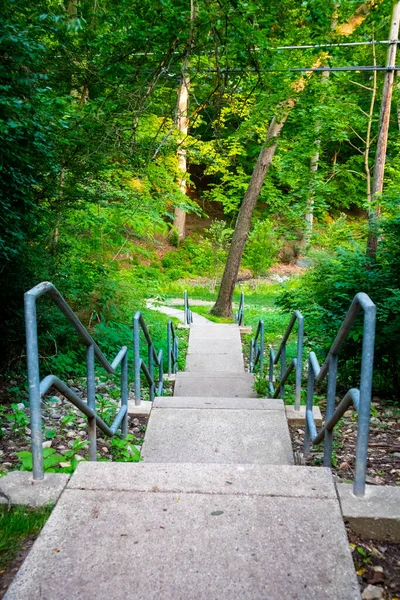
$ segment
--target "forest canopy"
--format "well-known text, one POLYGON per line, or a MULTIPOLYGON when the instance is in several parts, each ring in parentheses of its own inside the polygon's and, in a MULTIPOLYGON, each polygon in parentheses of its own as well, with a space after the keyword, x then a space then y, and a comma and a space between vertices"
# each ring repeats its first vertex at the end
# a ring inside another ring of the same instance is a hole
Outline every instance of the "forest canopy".
MULTIPOLYGON (((380 41, 388 41, 392 1, 315 0, 270 2, 195 0, 118 0, 39 0, 35 2, 1 1, 0 46, 0 136, 1 158, 0 199, 1 312, 4 319, 1 354, 6 368, 17 368, 23 358, 23 292, 44 279, 52 281, 91 325, 125 321, 132 307, 120 298, 133 285, 138 301, 160 288, 160 281, 208 272, 221 274, 231 236, 258 158, 263 148, 271 155, 270 168, 260 187, 244 241, 248 240, 240 265, 261 276, 277 257, 294 263, 300 254, 309 255, 316 269, 284 291, 281 306, 310 308, 315 337, 326 342, 331 334, 320 314, 333 313, 339 321, 356 291, 368 291, 381 309, 377 356, 387 365, 386 343, 400 338, 398 243, 399 225, 399 88, 395 82, 389 126, 383 194, 373 195, 373 181, 385 72, 361 68, 386 65, 388 46, 380 41), (203 236, 177 221, 180 212, 199 219, 209 215, 214 228, 203 236), (365 258, 370 217, 379 203, 376 238, 380 242, 376 256, 365 258), (273 124, 282 124, 276 139, 265 139, 273 124), (327 274, 324 290, 317 285, 327 274), (353 70, 328 71, 343 66, 353 70)), ((65 338, 63 324, 49 311, 41 313, 43 331, 56 318, 56 333, 47 336, 48 347, 65 338)))

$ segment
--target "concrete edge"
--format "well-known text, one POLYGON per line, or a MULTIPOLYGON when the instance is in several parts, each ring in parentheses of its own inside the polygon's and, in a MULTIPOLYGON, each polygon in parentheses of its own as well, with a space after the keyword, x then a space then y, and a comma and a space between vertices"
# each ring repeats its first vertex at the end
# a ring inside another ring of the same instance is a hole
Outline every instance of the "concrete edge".
POLYGON ((343 517, 349 524, 354 533, 366 538, 396 542, 400 542, 400 486, 380 486, 366 485, 366 492, 364 497, 357 497, 353 495, 353 484, 336 484, 343 517))
POLYGON ((131 416, 145 416, 149 415, 152 409, 153 404, 149 401, 141 401, 141 405, 136 405, 134 401, 128 401, 128 415, 131 416))
MULTIPOLYGON (((56 502, 67 485, 70 478, 70 474, 60 473, 45 473, 44 480, 33 480, 32 472, 14 471, 9 473, 4 477, 0 479, 0 491, 4 493, 9 499, 11 505, 25 505, 33 507, 40 507, 56 502)), ((7 504, 8 500, 1 495, 0 500, 0 504, 7 504)))
POLYGON ((214 463, 152 463, 148 462, 132 463, 106 463, 80 462, 68 485, 67 490, 102 490, 112 492, 171 493, 210 495, 310 498, 337 500, 337 495, 330 469, 289 465, 234 464, 214 463))
POLYGON ((160 408, 165 409, 171 408, 178 409, 204 409, 227 410, 276 410, 280 411, 284 410, 284 405, 281 399, 256 398, 214 397, 197 397, 174 396, 170 397, 156 397, 153 406, 154 409, 160 408))
MULTIPOLYGON (((288 425, 292 427, 301 427, 305 425, 306 406, 302 405, 300 406, 300 410, 296 412, 294 405, 285 405, 286 416, 288 421, 288 425)), ((313 406, 313 414, 316 426, 319 427, 323 425, 322 415, 320 410, 318 406, 313 406)))

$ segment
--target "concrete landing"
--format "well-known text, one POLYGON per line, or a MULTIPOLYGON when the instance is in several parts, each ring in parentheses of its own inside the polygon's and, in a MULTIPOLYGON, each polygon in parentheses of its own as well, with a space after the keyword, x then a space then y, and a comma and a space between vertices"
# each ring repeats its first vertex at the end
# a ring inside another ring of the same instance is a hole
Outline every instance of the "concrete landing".
POLYGON ((176 378, 174 392, 174 396, 192 396, 223 397, 256 397, 256 393, 253 389, 254 378, 252 374, 246 373, 237 374, 231 372, 218 371, 206 373, 182 372, 177 373, 176 378))
POLYGON ((155 408, 179 408, 212 409, 210 408, 225 410, 235 409, 252 410, 284 410, 284 405, 281 399, 244 398, 230 398, 208 397, 185 397, 176 396, 172 397, 156 397, 153 406, 155 408))
POLYGON ((293 455, 290 437, 284 410, 220 410, 213 408, 193 409, 153 408, 147 429, 141 455, 146 462, 197 463, 226 463, 231 462, 241 464, 293 464, 293 455))
POLYGON ((126 600, 130 598, 139 600, 360 600, 358 585, 331 477, 325 470, 302 467, 263 467, 251 465, 159 465, 88 463, 80 465, 7 593, 6 600, 94 600, 126 600), (267 490, 269 481, 276 482, 267 490))

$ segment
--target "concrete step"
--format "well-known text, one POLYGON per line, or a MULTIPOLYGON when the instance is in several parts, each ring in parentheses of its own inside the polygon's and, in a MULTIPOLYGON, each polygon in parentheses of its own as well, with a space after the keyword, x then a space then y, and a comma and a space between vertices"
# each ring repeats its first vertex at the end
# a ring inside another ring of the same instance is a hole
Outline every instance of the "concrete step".
POLYGON ((230 372, 239 374, 244 373, 244 362, 242 352, 239 350, 228 354, 226 353, 198 353, 190 351, 187 355, 186 360, 186 370, 189 372, 204 372, 217 371, 230 372))
POLYGON ((290 437, 284 410, 220 410, 213 408, 190 409, 172 408, 153 408, 148 424, 141 455, 146 462, 193 463, 225 463, 230 462, 244 464, 293 464, 293 455, 290 437))
POLYGON ((189 353, 206 354, 214 353, 215 354, 228 354, 234 352, 234 353, 238 352, 242 355, 242 347, 240 339, 218 339, 220 338, 209 339, 193 338, 191 337, 188 351, 189 353))
POLYGON ((236 410, 240 409, 247 410, 285 410, 284 404, 281 399, 245 398, 202 397, 186 397, 174 396, 172 397, 156 397, 153 404, 153 408, 183 408, 207 409, 236 410))
POLYGON ((240 342, 240 333, 238 325, 228 325, 214 324, 209 326, 205 325, 195 325, 191 327, 189 338, 189 348, 191 340, 235 340, 240 342))
POLYGON ((238 375, 229 372, 218 371, 201 373, 177 372, 174 390, 174 396, 184 396, 231 397, 256 397, 253 387, 254 378, 252 374, 246 373, 238 375))
POLYGON ((331 475, 326 469, 303 467, 244 465, 169 465, 118 463, 81 463, 9 589, 5 600, 94 600, 125 600, 133 597, 137 600, 333 600, 360 600, 358 585, 331 475))

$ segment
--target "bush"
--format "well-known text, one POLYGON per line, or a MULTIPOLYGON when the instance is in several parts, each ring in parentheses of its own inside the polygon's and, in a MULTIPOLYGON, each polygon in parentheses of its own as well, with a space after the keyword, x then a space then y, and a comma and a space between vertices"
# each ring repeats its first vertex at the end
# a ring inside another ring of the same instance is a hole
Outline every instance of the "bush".
MULTIPOLYGON (((376 391, 400 398, 400 247, 398 243, 400 236, 400 216, 385 222, 382 227, 383 234, 376 262, 372 262, 364 253, 341 250, 334 256, 324 253, 315 256, 315 266, 300 278, 287 283, 278 300, 278 304, 288 310, 300 309, 305 318, 305 330, 313 348, 323 357, 328 350, 356 293, 363 292, 368 294, 377 307, 377 320, 374 367, 374 387, 376 391)), ((340 378, 345 386, 358 385, 361 355, 362 329, 362 317, 358 318, 340 354, 340 378)))
POLYGON ((250 234, 246 245, 243 260, 243 264, 250 269, 254 277, 267 274, 269 269, 276 261, 280 245, 274 227, 270 221, 265 220, 257 222, 250 234))

